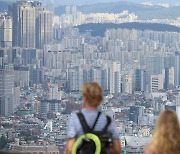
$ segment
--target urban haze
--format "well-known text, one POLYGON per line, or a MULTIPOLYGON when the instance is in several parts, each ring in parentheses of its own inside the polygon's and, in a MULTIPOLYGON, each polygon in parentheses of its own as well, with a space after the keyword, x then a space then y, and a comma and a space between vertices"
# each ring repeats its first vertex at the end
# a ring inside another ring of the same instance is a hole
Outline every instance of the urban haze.
POLYGON ((82 98, 81 89, 83 84, 91 81, 96 82, 103 88, 104 100, 99 108, 114 119, 119 133, 123 152, 126 153, 143 153, 145 146, 150 140, 153 134, 154 127, 160 112, 166 109, 174 110, 180 119, 180 5, 179 0, 173 1, 168 0, 164 1, 152 1, 145 2, 141 0, 131 1, 114 1, 108 0, 88 1, 77 0, 61 1, 55 0, 50 1, 46 0, 41 1, 0 1, 0 150, 12 152, 20 152, 36 154, 63 154, 66 143, 67 137, 66 131, 68 118, 73 111, 79 111, 82 107, 82 98))

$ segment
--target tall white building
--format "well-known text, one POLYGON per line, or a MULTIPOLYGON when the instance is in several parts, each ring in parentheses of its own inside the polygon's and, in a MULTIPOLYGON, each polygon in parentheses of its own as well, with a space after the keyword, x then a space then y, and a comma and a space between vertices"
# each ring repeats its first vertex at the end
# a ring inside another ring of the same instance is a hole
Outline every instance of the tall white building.
POLYGON ((110 94, 116 94, 121 93, 121 66, 120 62, 115 61, 111 63, 110 70, 110 94))
POLYGON ((77 10, 77 8, 74 4, 72 7, 72 14, 76 14, 77 10))
POLYGON ((52 42, 52 13, 44 9, 40 9, 36 18, 36 48, 44 48, 44 45, 47 44, 51 44, 52 42))
POLYGON ((176 96, 175 100, 176 108, 176 112, 179 119, 180 121, 180 94, 176 96))
POLYGON ((175 78, 174 73, 175 75, 174 67, 171 67, 169 70, 169 83, 170 85, 174 85, 175 81, 175 78))
POLYGON ((179 120, 180 122, 180 106, 176 106, 176 112, 179 120))
POLYGON ((151 75, 150 78, 150 91, 152 92, 156 92, 163 89, 164 85, 164 75, 163 74, 160 74, 156 75, 151 75))
POLYGON ((180 52, 177 51, 175 54, 175 84, 176 86, 180 86, 180 52))
POLYGON ((19 1, 14 3, 9 7, 9 11, 12 17, 13 21, 13 46, 17 46, 27 48, 36 48, 34 47, 43 48, 43 44, 47 44, 51 43, 52 39, 52 17, 51 13, 43 8, 41 3, 39 2, 19 1))
POLYGON ((101 85, 101 86, 104 91, 107 90, 108 90, 108 79, 109 81, 108 74, 108 68, 97 67, 93 67, 95 68, 92 68, 92 77, 91 81, 96 82, 100 85, 101 85))
POLYGON ((133 84, 133 81, 132 76, 133 75, 129 74, 122 77, 122 93, 127 93, 132 94, 133 89, 132 91, 133 84))
POLYGON ((75 68, 71 68, 67 70, 67 79, 68 91, 79 91, 80 89, 80 82, 79 82, 81 78, 79 72, 79 68, 77 67, 75 68))
POLYGON ((165 70, 163 70, 163 71, 165 78, 164 85, 164 89, 168 89, 170 86, 174 86, 175 84, 175 74, 174 67, 170 67, 172 68, 165 68, 165 70))
POLYGON ((14 105, 13 106, 15 110, 20 104, 20 87, 14 87, 14 105))
POLYGON ((58 85, 51 85, 51 87, 49 89, 49 100, 61 100, 61 95, 59 91, 58 90, 58 85))
POLYGON ((24 66, 19 67, 21 66, 17 67, 14 67, 15 84, 16 86, 20 86, 21 88, 28 87, 29 86, 30 76, 29 71, 29 67, 24 67, 26 66, 22 67, 24 66))
POLYGON ((30 3, 22 2, 16 2, 18 3, 13 3, 10 10, 13 20, 13 44, 14 46, 18 46, 26 48, 35 48, 35 7, 32 7, 30 3))
POLYGON ((93 68, 92 71, 92 81, 96 82, 100 85, 102 86, 102 69, 99 67, 95 67, 97 68, 93 68))
POLYGON ((68 4, 65 9, 67 15, 69 15, 71 12, 71 8, 68 4))
POLYGON ((3 47, 11 47, 12 45, 12 18, 10 16, 6 16, 2 15, 1 17, 0 15, 0 46, 3 47))
POLYGON ((175 98, 175 104, 176 106, 180 106, 180 94, 178 94, 175 98))

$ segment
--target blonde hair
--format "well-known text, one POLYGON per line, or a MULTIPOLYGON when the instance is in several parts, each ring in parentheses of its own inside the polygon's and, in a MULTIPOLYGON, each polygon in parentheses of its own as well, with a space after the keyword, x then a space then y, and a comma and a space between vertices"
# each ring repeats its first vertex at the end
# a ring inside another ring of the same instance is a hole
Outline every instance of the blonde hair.
POLYGON ((84 84, 82 88, 82 92, 83 96, 86 98, 87 103, 91 106, 95 107, 99 106, 101 102, 103 99, 103 95, 102 90, 99 84, 95 82, 88 82, 84 84))
POLYGON ((154 135, 151 142, 158 151, 158 153, 163 154, 180 154, 180 126, 178 118, 175 112, 171 110, 165 110, 165 111, 161 113, 159 117, 155 128, 154 135))

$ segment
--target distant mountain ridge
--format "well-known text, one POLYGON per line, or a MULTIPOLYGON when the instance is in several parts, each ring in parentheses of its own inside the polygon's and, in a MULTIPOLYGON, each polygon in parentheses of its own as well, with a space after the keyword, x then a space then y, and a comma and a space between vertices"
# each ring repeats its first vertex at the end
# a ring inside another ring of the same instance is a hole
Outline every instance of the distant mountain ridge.
POLYGON ((125 23, 119 24, 107 23, 101 24, 99 23, 95 24, 93 23, 89 24, 85 24, 78 26, 77 27, 81 33, 88 32, 86 31, 91 31, 92 36, 99 36, 103 37, 106 30, 109 29, 116 28, 114 29, 120 28, 125 29, 123 28, 130 29, 144 30, 161 31, 176 32, 180 33, 180 28, 175 26, 165 24, 149 23, 142 23, 135 22, 131 23, 125 23))
MULTIPOLYGON (((154 19, 152 18, 163 19, 165 18, 170 19, 176 19, 180 14, 180 6, 174 6, 167 8, 160 6, 155 5, 153 6, 149 6, 137 3, 130 2, 124 1, 119 1, 117 2, 111 2, 94 4, 90 5, 86 5, 78 6, 78 10, 84 13, 119 13, 123 11, 124 10, 128 10, 130 14, 131 13, 136 13, 134 14, 138 15, 139 19, 154 19)), ((65 6, 59 6, 55 8, 55 15, 60 15, 65 12, 65 6)))
MULTIPOLYGON (((179 6, 172 6, 168 8, 167 8, 160 6, 148 6, 141 4, 140 3, 145 1, 141 0, 130 0, 126 1, 106 0, 96 0, 95 4, 90 4, 90 0, 68 0, 65 2, 61 3, 61 1, 57 0, 42 0, 43 4, 47 3, 47 2, 51 3, 52 2, 56 7, 55 8, 55 15, 60 15, 64 13, 65 13, 65 6, 63 5, 57 6, 59 4, 64 4, 66 3, 79 5, 82 4, 77 1, 82 2, 90 5, 84 5, 78 6, 78 10, 84 13, 119 13, 123 11, 124 10, 128 10, 130 14, 131 13, 136 13, 134 14, 138 15, 138 19, 146 20, 155 19, 175 19, 180 16, 180 5, 179 6), (109 1, 117 1, 115 2, 107 2, 109 1), (129 2, 129 1, 133 1, 134 2, 129 2), (98 3, 97 2, 101 2, 102 3, 98 3), (135 2, 139 2, 139 3, 135 3, 135 2)), ((14 1, 19 1, 17 0, 0 0, 0 12, 3 12, 8 10, 8 5, 14 1)), ((169 0, 158 0, 158 2, 155 0, 150 0, 147 2, 160 3, 166 3, 171 1, 169 0)), ((172 1, 171 5, 172 4, 180 3, 180 0, 170 0, 172 1)))
MULTIPOLYGON (((153 18, 160 19, 175 19, 180 16, 180 6, 172 6, 168 8, 167 8, 160 6, 148 6, 138 3, 131 2, 125 1, 108 2, 106 2, 110 0, 103 0, 104 4, 103 2, 97 4, 85 5, 78 6, 78 10, 84 13, 119 13, 123 11, 124 10, 128 10, 130 14, 131 13, 136 13, 134 14, 138 15, 138 19, 146 20, 151 19, 155 19, 153 18)), ((8 5, 14 1, 12 0, 4 0, 2 1, 0 0, 0 12, 3 12, 8 10, 8 5)), ((60 6, 55 5, 55 15, 59 15, 58 16, 64 13, 65 11, 65 7, 64 5, 60 5, 60 6)), ((158 2, 155 0, 149 0, 155 3, 163 3, 171 1, 169 0, 158 0, 158 2)), ((180 0, 173 0, 172 3, 175 4, 178 2, 180 3, 180 0)), ((128 1, 143 2, 143 0, 142 0, 130 0, 128 1)), ((43 0, 43 2, 50 2, 50 0, 43 0)), ((57 0, 51 0, 58 4, 57 0)), ((84 1, 87 3, 89 3, 89 0, 84 1)), ((101 0, 96 1, 98 2, 103 1, 101 0)), ((71 0, 68 1, 71 2, 71 0)), ((78 1, 80 0, 75 0, 78 1)), ((70 3, 73 4, 75 3, 70 3)))

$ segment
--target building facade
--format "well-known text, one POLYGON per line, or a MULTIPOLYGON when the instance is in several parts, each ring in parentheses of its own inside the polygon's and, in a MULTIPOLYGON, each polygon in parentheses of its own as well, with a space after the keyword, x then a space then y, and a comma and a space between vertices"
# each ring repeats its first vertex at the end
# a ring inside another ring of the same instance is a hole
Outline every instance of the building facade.
POLYGON ((8 116, 14 112, 14 107, 15 109, 14 102, 14 73, 13 66, 11 65, 6 65, 2 68, 0 68, 0 114, 6 116, 8 116))
POLYGON ((48 44, 52 42, 52 14, 48 11, 43 8, 41 3, 39 2, 32 2, 18 1, 9 6, 9 12, 12 17, 13 21, 13 46, 15 46, 27 48, 43 48, 45 44, 48 44))
POLYGON ((120 62, 112 62, 110 68, 110 94, 116 94, 121 93, 121 66, 120 62))
POLYGON ((12 19, 11 17, 6 15, 2 15, 1 17, 0 15, 0 46, 3 47, 11 47, 12 45, 12 19))
POLYGON ((157 74, 159 75, 151 75, 150 78, 150 91, 152 92, 156 92, 163 89, 164 85, 163 86, 164 82, 164 76, 161 74, 157 74))
POLYGON ((176 86, 180 86, 180 52, 177 51, 175 54, 175 84, 176 86))

